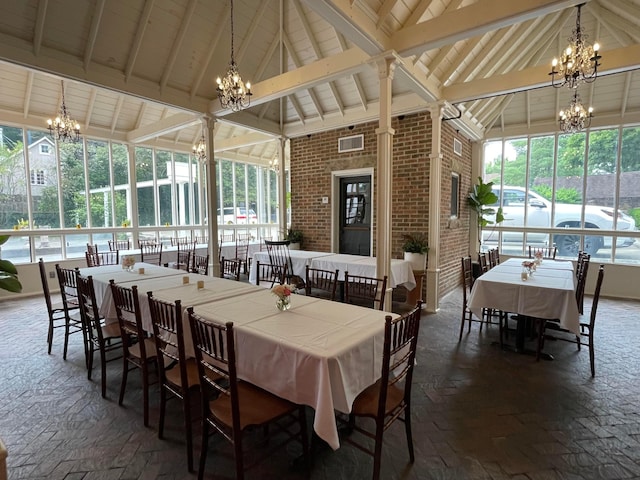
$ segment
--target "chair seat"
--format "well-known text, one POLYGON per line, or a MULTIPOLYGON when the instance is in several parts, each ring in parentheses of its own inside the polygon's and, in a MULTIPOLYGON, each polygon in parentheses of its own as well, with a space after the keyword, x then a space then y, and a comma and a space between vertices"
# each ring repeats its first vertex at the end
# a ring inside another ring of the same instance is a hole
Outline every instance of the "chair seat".
MULTIPOLYGON (((145 338, 144 341, 145 344, 146 358, 149 359, 157 357, 156 347, 154 339, 150 338, 145 338)), ((130 355, 141 360, 140 343, 135 344, 131 345, 128 349, 130 355)))
MULTIPOLYGON (((262 425, 291 411, 297 408, 297 406, 288 401, 274 395, 247 382, 238 382, 238 395, 240 415, 240 428, 243 429, 251 425, 262 425)), ((210 410, 220 421, 231 428, 232 422, 231 402, 229 396, 221 396, 209 403, 210 410)))
POLYGON ((120 331, 119 324, 117 323, 111 323, 102 326, 102 334, 105 339, 112 338, 118 338, 121 336, 120 331))
MULTIPOLYGON (((358 395, 354 401, 352 409, 352 414, 359 416, 366 416, 375 417, 378 413, 378 406, 380 395, 380 379, 377 382, 371 385, 358 395)), ((385 414, 391 411, 401 404, 404 398, 404 391, 392 385, 388 387, 385 410, 385 414)))
MULTIPOLYGON (((198 369, 195 359, 191 358, 186 360, 187 381, 189 388, 196 385, 200 385, 198 369)), ((178 364, 177 364, 167 371, 166 369, 166 380, 177 386, 181 385, 180 369, 178 364)))

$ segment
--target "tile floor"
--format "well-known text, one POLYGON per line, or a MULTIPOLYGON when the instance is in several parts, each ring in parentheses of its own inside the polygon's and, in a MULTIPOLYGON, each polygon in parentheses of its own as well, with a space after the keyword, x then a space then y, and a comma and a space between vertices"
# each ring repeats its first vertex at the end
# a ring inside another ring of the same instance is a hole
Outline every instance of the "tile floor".
MULTIPOLYGON (((555 360, 536 363, 532 357, 502 351, 491 344, 497 337, 497 326, 479 332, 476 324, 459 344, 460 291, 447 295, 438 314, 423 315, 413 393, 413 420, 416 463, 409 465, 402 424, 395 425, 385 434, 382 479, 640 479, 640 351, 636 335, 640 334, 640 302, 601 300, 596 335, 596 378, 590 378, 587 352, 564 342, 547 342, 546 350, 555 355, 555 360)), ((166 439, 157 439, 158 394, 151 394, 151 428, 143 427, 139 375, 133 372, 123 407, 117 405, 121 365, 117 361, 108 366, 108 399, 100 397, 99 372, 88 382, 78 337, 73 340, 67 361, 62 360, 60 331, 56 337, 52 355, 46 354, 46 311, 42 298, 0 302, 0 435, 8 449, 8 479, 89 479, 180 479, 196 478, 187 472, 181 409, 178 402, 169 403, 166 439)), ((371 474, 371 458, 347 444, 336 451, 319 449, 310 475, 292 463, 299 451, 293 445, 246 475, 246 479, 368 479, 371 474)), ((225 442, 211 438, 205 479, 233 478, 233 462, 220 453, 231 453, 225 442)), ((199 434, 196 430, 195 449, 199 452, 199 434)))

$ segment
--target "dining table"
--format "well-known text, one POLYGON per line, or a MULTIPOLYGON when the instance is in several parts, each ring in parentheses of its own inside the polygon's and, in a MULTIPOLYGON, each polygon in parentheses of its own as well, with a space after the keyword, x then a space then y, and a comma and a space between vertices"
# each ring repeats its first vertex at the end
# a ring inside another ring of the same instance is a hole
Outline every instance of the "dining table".
POLYGON ((148 331, 153 331, 146 292, 152 290, 154 297, 171 302, 180 300, 183 307, 183 328, 187 356, 194 356, 194 348, 185 307, 192 306, 197 314, 207 320, 223 323, 233 322, 238 355, 237 366, 239 377, 287 400, 312 407, 315 412, 313 424, 315 433, 333 449, 337 449, 340 444, 334 411, 348 413, 356 396, 379 378, 381 370, 385 316, 398 317, 393 313, 301 295, 292 294, 290 310, 280 311, 276 306, 277 297, 269 290, 248 283, 194 274, 188 274, 183 271, 140 263, 130 272, 118 266, 102 266, 80 269, 81 275, 92 275, 101 314, 107 322, 117 321, 109 284, 110 278, 120 285, 129 286, 137 285, 143 326, 148 331), (202 288, 198 288, 198 280, 203 281, 202 288), (144 268, 144 273, 138 273, 140 268, 144 268))
MULTIPOLYGON (((376 257, 345 254, 338 254, 330 252, 325 252, 298 250, 290 250, 290 256, 294 274, 304 279, 306 275, 306 266, 332 271, 338 270, 338 282, 344 282, 344 272, 347 271, 353 275, 376 277, 377 272, 376 257)), ((391 259, 391 274, 388 279, 387 285, 391 288, 402 286, 408 290, 412 290, 417 286, 411 263, 401 259, 391 259)), ((270 263, 268 252, 262 251, 254 253, 254 260, 263 263, 270 263)), ((256 274, 254 270, 249 276, 250 283, 256 284, 256 274)))
POLYGON ((516 334, 516 351, 526 352, 524 323, 527 318, 541 318, 559 321, 560 326, 578 335, 580 331, 579 313, 575 294, 576 280, 572 262, 567 261, 544 259, 530 275, 523 275, 523 262, 530 262, 532 259, 510 258, 497 265, 475 279, 468 301, 469 310, 479 318, 482 318, 482 309, 487 308, 513 314, 518 322, 516 334))

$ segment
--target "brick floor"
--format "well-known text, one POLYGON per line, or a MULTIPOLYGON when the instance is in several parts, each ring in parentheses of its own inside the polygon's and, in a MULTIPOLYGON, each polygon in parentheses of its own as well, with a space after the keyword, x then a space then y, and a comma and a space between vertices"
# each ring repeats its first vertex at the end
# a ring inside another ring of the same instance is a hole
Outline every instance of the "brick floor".
MULTIPOLYGON (((532 357, 502 351, 491 344, 498 338, 496 326, 479 332, 476 324, 459 344, 460 296, 458 291, 446 297, 438 314, 423 315, 413 393, 413 420, 416 463, 409 465, 402 424, 394 425, 385 435, 382 479, 640 479, 640 354, 635 337, 640 331, 640 302, 601 300, 596 333, 596 378, 589 377, 588 352, 565 342, 547 342, 546 349, 556 360, 536 363, 532 357)), ((179 479, 196 477, 187 472, 182 414, 179 403, 170 401, 165 439, 157 439, 158 394, 152 386, 150 428, 143 427, 139 374, 132 371, 123 407, 117 405, 121 364, 115 361, 108 366, 108 399, 100 398, 99 372, 88 382, 78 338, 73 339, 67 361, 62 360, 60 331, 56 336, 52 355, 46 354, 46 312, 42 298, 0 302, 0 436, 8 447, 8 479, 179 479)), ((334 452, 327 449, 317 451, 310 479, 365 479, 371 476, 371 458, 346 444, 334 452)), ((300 479, 308 476, 291 465, 299 451, 293 444, 290 450, 279 452, 245 477, 249 479, 300 479)), ((211 438, 205 479, 233 478, 233 465, 226 442, 211 438)), ((199 429, 195 429, 195 451, 199 453, 199 429)))

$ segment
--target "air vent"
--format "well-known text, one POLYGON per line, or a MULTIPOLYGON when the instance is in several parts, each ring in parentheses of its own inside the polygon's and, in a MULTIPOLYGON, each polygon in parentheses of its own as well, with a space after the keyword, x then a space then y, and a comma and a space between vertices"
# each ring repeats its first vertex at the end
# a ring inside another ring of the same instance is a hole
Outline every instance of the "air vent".
POLYGON ((338 149, 339 153, 363 150, 364 148, 364 134, 359 134, 361 135, 356 135, 347 137, 343 137, 338 139, 338 149))
POLYGON ((462 143, 459 139, 455 138, 453 140, 453 149, 454 153, 460 156, 462 156, 462 143))

